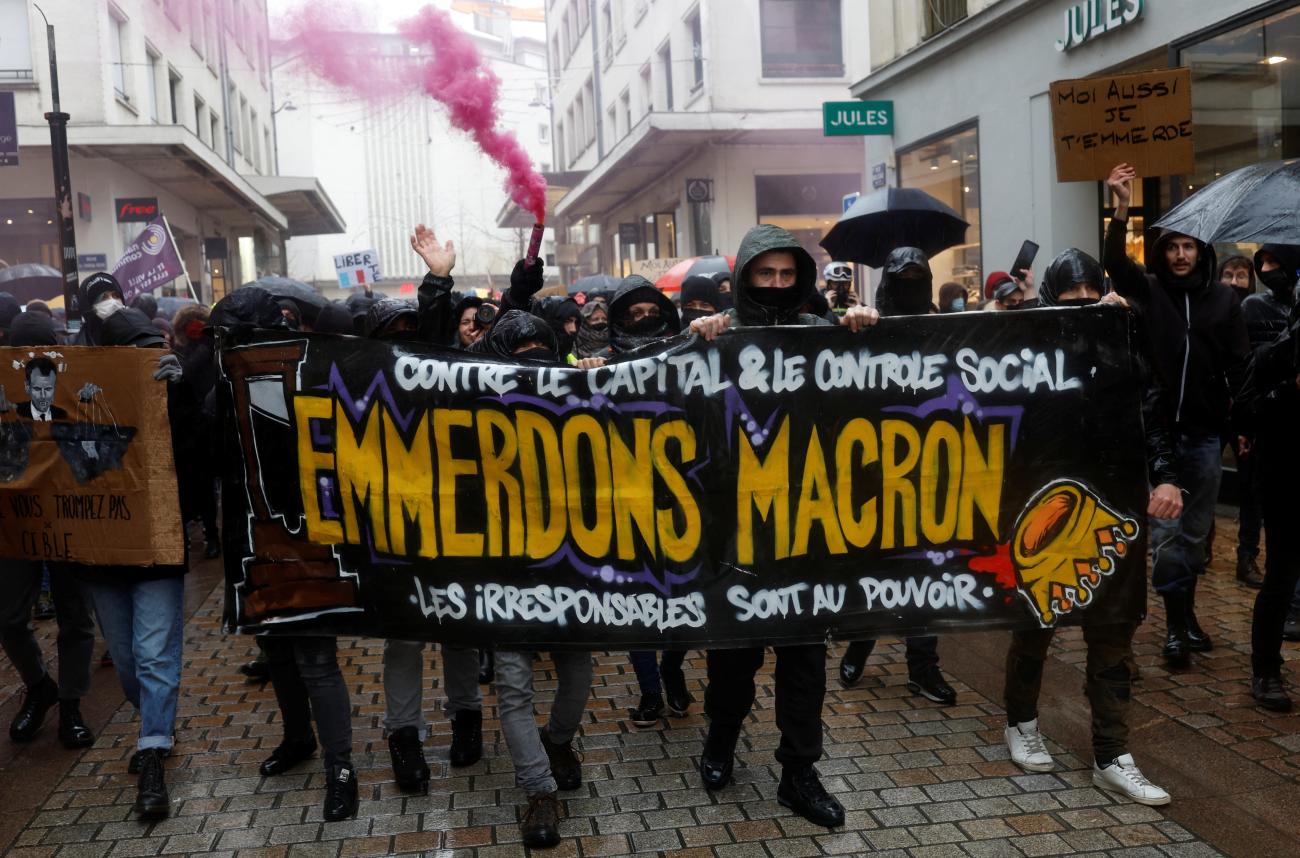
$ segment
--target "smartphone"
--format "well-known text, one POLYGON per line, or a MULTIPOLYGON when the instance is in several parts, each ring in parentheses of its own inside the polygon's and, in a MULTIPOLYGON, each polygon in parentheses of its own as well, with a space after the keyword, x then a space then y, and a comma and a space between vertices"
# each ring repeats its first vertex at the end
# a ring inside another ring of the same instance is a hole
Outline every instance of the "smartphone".
POLYGON ((1038 252, 1039 248, 1038 244, 1030 240, 1025 240, 1022 245, 1013 265, 1009 270, 1012 277, 1018 280, 1023 277, 1022 271, 1031 268, 1038 252))

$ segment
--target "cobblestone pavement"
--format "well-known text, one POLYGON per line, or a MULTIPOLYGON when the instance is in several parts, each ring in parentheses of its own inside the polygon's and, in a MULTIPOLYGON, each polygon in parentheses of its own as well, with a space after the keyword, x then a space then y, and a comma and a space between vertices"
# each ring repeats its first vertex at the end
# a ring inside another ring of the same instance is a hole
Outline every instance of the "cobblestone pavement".
MULTIPOLYGON (((881 642, 860 688, 843 691, 831 675, 825 711, 826 757, 819 766, 825 783, 847 809, 846 826, 831 832, 792 816, 774 800, 779 771, 771 754, 777 743, 769 664, 760 678, 759 701, 742 740, 734 784, 712 796, 701 788, 695 769, 705 723, 697 703, 691 715, 654 730, 636 730, 623 720, 637 688, 624 653, 597 655, 595 687, 578 743, 584 757, 584 784, 567 795, 562 845, 541 855, 661 854, 686 858, 729 858, 875 854, 919 858, 1077 854, 1157 858, 1229 854, 1293 854, 1300 744, 1295 718, 1268 718, 1250 705, 1246 664, 1251 593, 1237 586, 1221 557, 1199 596, 1201 621, 1220 644, 1183 674, 1170 675, 1157 662, 1163 619, 1157 604, 1139 636, 1138 659, 1143 675, 1134 709, 1134 750, 1147 773, 1174 790, 1175 804, 1159 810, 1114 800, 1091 785, 1086 703, 1081 694, 1082 641, 1076 632, 1059 634, 1043 695, 1044 724, 1060 767, 1053 774, 1025 775, 1006 759, 998 694, 1005 635, 954 635, 940 642, 945 664, 960 694, 959 705, 945 709, 908 694, 901 643, 881 642), (1251 816, 1266 797, 1277 813, 1251 816), (1241 779, 1244 784, 1214 787, 1215 778, 1241 779)), ((322 823, 323 776, 317 760, 284 777, 261 779, 256 768, 281 737, 271 688, 245 682, 236 669, 256 651, 251 639, 223 636, 219 629, 222 592, 214 565, 208 564, 189 580, 195 601, 208 591, 188 625, 176 752, 167 763, 174 815, 150 826, 133 819, 134 777, 125 774, 136 728, 129 705, 118 705, 93 748, 76 757, 45 736, 32 746, 10 746, 0 761, 1 792, 37 796, 8 835, 0 826, 0 850, 16 858, 95 855, 362 856, 407 853, 482 857, 524 855, 515 824, 520 795, 497 726, 494 694, 485 695, 485 758, 473 767, 451 770, 446 763, 449 725, 438 713, 437 656, 430 653, 427 674, 436 683, 424 702, 434 732, 425 748, 435 775, 429 796, 405 796, 394 786, 382 732, 381 642, 340 642, 340 660, 351 689, 363 802, 357 820, 322 823), (23 774, 51 758, 63 768, 25 784, 23 774)), ((0 717, 12 717, 17 681, 6 661, 0 674, 0 717)), ((700 701, 705 674, 703 653, 692 653, 686 664, 689 687, 700 701)), ((539 662, 538 695, 544 706, 555 683, 550 661, 539 662)), ((101 670, 96 682, 120 698, 101 670)), ((42 623, 41 636, 52 637, 54 623, 42 623)))

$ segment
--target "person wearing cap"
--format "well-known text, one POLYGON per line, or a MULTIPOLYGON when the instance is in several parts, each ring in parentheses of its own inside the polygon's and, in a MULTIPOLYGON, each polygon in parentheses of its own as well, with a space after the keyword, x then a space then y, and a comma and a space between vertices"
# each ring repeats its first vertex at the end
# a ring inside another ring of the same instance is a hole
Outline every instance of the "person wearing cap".
POLYGON ((686 278, 682 283, 680 295, 681 309, 680 314, 683 331, 689 327, 690 323, 696 319, 715 314, 724 309, 721 294, 714 279, 707 275, 693 275, 686 278))
POLYGON ((831 310, 839 314, 850 307, 859 306, 859 299, 853 288, 853 276, 852 267, 846 262, 833 261, 823 268, 823 279, 825 283, 824 293, 831 310))
POLYGON ((1026 299, 1026 295, 1021 283, 1012 278, 1009 273, 1002 271, 995 271, 986 278, 984 293, 987 303, 984 310, 994 312, 1001 312, 1020 309, 1026 299))

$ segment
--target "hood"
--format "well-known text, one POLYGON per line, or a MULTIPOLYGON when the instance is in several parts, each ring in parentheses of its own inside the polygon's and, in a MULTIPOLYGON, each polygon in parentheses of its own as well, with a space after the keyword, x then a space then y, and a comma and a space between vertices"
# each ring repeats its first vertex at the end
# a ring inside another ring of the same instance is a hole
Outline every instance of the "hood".
POLYGON ((537 301, 535 307, 538 316, 548 323, 556 337, 559 355, 568 355, 573 351, 575 335, 565 331, 565 323, 569 318, 581 323, 581 307, 570 297, 550 296, 537 301))
POLYGON ((0 329, 7 329, 22 311, 22 307, 15 297, 11 294, 6 292, 0 292, 0 329))
POLYGON ((486 335, 469 347, 470 352, 483 353, 507 362, 518 362, 513 352, 519 346, 530 341, 538 341, 550 350, 552 359, 556 359, 557 341, 549 325, 541 318, 521 310, 508 310, 498 318, 486 335))
POLYGON ((681 331, 680 316, 673 302, 645 278, 638 275, 632 275, 622 280, 608 307, 611 345, 616 353, 627 352, 652 342, 673 336, 681 331), (661 324, 653 331, 632 332, 625 329, 620 321, 631 306, 640 303, 656 303, 661 309, 661 324))
POLYGON ((1199 250, 1198 262, 1192 273, 1184 280, 1175 277, 1169 270, 1165 261, 1165 247, 1174 238, 1187 236, 1183 234, 1167 230, 1162 232, 1147 252, 1148 268, 1163 285, 1195 290, 1203 288, 1211 283, 1216 282, 1217 261, 1214 249, 1198 239, 1193 238, 1199 250))
POLYGON ((364 336, 373 338, 379 336, 392 322, 404 316, 409 316, 414 320, 418 318, 417 308, 408 301, 390 298, 383 298, 373 303, 367 311, 364 323, 364 336))
POLYGON ((53 320, 50 315, 30 310, 17 316, 12 322, 9 328, 9 334, 5 344, 12 346, 50 346, 59 345, 53 320))
POLYGON ((1090 255, 1076 248, 1070 248, 1060 254, 1051 262, 1038 286, 1038 300, 1041 307, 1058 307, 1060 293, 1070 290, 1075 284, 1087 282, 1093 285, 1097 290, 1099 295, 1104 295, 1107 289, 1101 264, 1090 255))
POLYGON ((737 317, 742 325, 776 325, 796 323, 803 307, 815 291, 818 274, 816 264, 811 256, 798 242, 792 233, 782 228, 768 224, 760 224, 750 229, 743 238, 736 256, 734 274, 732 278, 732 293, 737 317), (796 282, 793 288, 799 292, 799 299, 790 309, 777 309, 765 307, 754 301, 750 290, 749 267, 760 254, 775 250, 789 251, 794 255, 796 264, 796 282))
POLYGON ((355 333, 353 318, 341 302, 333 301, 321 308, 312 330, 321 333, 329 333, 350 335, 355 333))
POLYGON ((1294 297, 1293 289, 1300 274, 1300 247, 1292 245, 1272 244, 1266 244, 1261 247, 1254 257, 1253 263, 1256 279, 1263 283, 1265 277, 1260 270, 1262 254, 1267 253, 1274 257, 1284 271, 1288 273, 1289 285, 1283 290, 1286 294, 1276 296, 1287 303, 1291 303, 1294 297))
POLYGON ((876 293, 876 306, 881 316, 918 315, 931 312, 933 276, 925 253, 916 247, 901 247, 892 251, 887 258, 882 270, 882 277, 876 293), (899 275, 908 268, 921 268, 925 277, 918 281, 906 282, 899 279, 899 275))
POLYGON ((165 346, 165 341, 160 331, 146 315, 135 308, 123 308, 104 321, 100 344, 106 346, 128 346, 148 348, 165 346))
POLYGON ((721 294, 715 281, 712 277, 701 275, 693 275, 684 280, 681 287, 680 300, 683 307, 693 301, 700 301, 708 304, 714 308, 714 312, 721 310, 721 294))
POLYGON ((258 287, 246 286, 234 290, 215 304, 209 314, 208 323, 210 328, 242 328, 285 329, 287 325, 281 313, 278 303, 270 293, 258 287))

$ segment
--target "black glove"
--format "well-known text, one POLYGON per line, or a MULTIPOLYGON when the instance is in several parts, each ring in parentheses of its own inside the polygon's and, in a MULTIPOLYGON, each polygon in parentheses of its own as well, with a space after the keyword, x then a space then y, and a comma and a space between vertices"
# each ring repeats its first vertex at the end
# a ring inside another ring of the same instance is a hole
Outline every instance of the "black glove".
POLYGON ((516 264, 510 276, 511 292, 521 298, 530 298, 543 288, 544 282, 544 266, 540 260, 535 261, 531 266, 525 266, 525 260, 521 259, 516 264))

